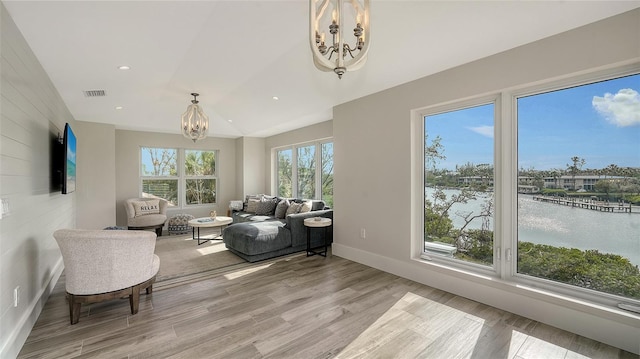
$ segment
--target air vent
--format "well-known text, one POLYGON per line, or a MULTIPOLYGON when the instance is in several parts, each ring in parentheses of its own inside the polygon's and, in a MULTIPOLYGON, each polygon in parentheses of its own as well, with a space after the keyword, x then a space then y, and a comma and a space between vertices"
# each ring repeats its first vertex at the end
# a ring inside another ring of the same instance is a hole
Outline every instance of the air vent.
POLYGON ((85 90, 84 93, 86 97, 102 97, 106 96, 106 94, 104 90, 85 90))

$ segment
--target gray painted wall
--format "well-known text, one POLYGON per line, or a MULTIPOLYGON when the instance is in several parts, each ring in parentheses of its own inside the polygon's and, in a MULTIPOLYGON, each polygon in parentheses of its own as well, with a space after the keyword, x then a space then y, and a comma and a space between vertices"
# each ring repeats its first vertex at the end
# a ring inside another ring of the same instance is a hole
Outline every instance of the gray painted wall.
POLYGON ((265 163, 263 160, 263 154, 265 150, 265 138, 243 137, 236 140, 237 158, 237 183, 239 183, 239 187, 237 187, 236 200, 242 200, 247 194, 263 194, 268 192, 265 186, 265 181, 264 177, 265 169, 265 163))
MULTIPOLYGON (((0 103, 0 197, 8 202, 10 213, 0 219, 0 358, 14 358, 20 350, 63 268, 61 255, 52 234, 56 229, 75 227, 77 193, 62 195, 60 191, 50 191, 50 139, 64 130, 65 122, 69 122, 75 130, 76 123, 45 72, 5 9, 4 4, 0 3, 1 28, 0 49, 1 58, 0 103), (12 304, 15 287, 19 287, 19 302, 17 308, 12 304)), ((78 136, 78 145, 86 140, 78 136)), ((80 169, 84 164, 78 161, 77 165, 80 169)))
POLYGON ((74 129, 78 138, 83 139, 78 145, 78 159, 83 165, 78 167, 78 178, 83 179, 77 183, 77 212, 76 223, 78 228, 91 229, 101 229, 116 224, 116 196, 115 135, 115 126, 103 124, 78 121, 74 129))
POLYGON ((640 321, 629 314, 579 305, 569 300, 555 300, 496 281, 454 272, 415 260, 412 213, 412 141, 416 138, 411 116, 411 110, 491 93, 497 93, 504 89, 563 78, 567 76, 640 61, 640 13, 639 9, 427 77, 335 107, 333 123, 335 166, 334 191, 335 200, 333 253, 381 269, 562 328, 637 353, 640 334, 640 321), (366 228, 367 239, 360 239, 360 228, 366 228), (372 166, 372 157, 383 166, 372 166), (381 205, 385 216, 380 220, 381 205))

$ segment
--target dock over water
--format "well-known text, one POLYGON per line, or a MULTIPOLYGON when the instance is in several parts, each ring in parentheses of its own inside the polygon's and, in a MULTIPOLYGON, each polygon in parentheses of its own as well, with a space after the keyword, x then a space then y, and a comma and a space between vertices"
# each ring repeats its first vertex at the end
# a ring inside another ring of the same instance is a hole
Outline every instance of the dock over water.
POLYGON ((534 195, 533 199, 538 201, 551 203, 568 206, 581 208, 605 212, 632 213, 632 204, 621 202, 613 203, 606 201, 601 201, 590 199, 579 199, 571 197, 543 196, 541 195, 534 195))

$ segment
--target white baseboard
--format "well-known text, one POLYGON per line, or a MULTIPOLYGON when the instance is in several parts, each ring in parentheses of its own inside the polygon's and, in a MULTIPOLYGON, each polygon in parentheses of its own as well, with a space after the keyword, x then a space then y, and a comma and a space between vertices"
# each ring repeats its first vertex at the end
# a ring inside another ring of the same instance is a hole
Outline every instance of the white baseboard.
POLYGON ((640 337, 640 316, 610 308, 605 308, 568 298, 480 275, 464 274, 451 270, 439 268, 435 269, 424 263, 409 259, 402 261, 359 249, 342 245, 334 242, 332 246, 332 254, 442 290, 547 324, 640 355, 640 347, 637 342, 640 337))
POLYGON ((57 261, 45 286, 41 288, 36 296, 30 303, 28 309, 25 311, 18 324, 10 334, 0 350, 0 358, 16 358, 29 335, 61 274, 64 268, 62 257, 57 261))

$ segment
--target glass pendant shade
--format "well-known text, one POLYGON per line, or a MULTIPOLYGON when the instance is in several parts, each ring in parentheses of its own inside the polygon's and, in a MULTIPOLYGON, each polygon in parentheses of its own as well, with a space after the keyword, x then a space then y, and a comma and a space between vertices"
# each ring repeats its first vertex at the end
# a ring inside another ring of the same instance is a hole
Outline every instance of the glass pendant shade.
POLYGON ((193 93, 190 95, 194 96, 192 103, 181 117, 181 122, 182 134, 195 142, 206 137, 208 133, 209 125, 209 121, 208 116, 204 113, 202 109, 198 104, 197 98, 198 94, 193 93))

